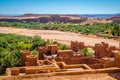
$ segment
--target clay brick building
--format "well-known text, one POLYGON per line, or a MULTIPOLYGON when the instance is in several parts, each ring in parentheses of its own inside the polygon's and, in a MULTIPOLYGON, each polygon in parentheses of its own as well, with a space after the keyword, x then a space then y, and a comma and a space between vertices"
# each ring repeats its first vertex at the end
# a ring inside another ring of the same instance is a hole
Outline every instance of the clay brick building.
POLYGON ((101 44, 95 44, 94 51, 95 49, 95 55, 94 59, 93 57, 86 57, 83 55, 77 52, 73 52, 76 51, 85 47, 83 42, 79 42, 75 41, 76 42, 71 42, 71 46, 72 50, 58 50, 58 49, 57 45, 53 45, 39 46, 38 49, 38 56, 30 56, 30 52, 28 51, 23 52, 22 55, 22 65, 25 66, 37 66, 37 61, 40 60, 44 60, 45 58, 45 56, 43 55, 50 56, 55 54, 57 56, 51 59, 53 59, 57 61, 57 62, 61 62, 62 61, 66 63, 67 64, 86 64, 90 66, 90 67, 95 69, 100 68, 114 66, 114 63, 112 62, 117 62, 118 59, 115 54, 115 58, 116 56, 115 61, 111 60, 113 61, 107 61, 107 62, 104 60, 103 59, 104 57, 108 57, 109 58, 114 57, 114 52, 113 54, 112 50, 116 50, 117 49, 113 46, 110 46, 106 43, 102 42, 101 44))
POLYGON ((84 42, 72 41, 71 42, 71 49, 76 52, 80 49, 82 49, 86 46, 84 46, 84 42))
POLYGON ((47 52, 47 48, 43 46, 39 46, 38 49, 38 58, 39 60, 43 60, 44 58, 43 54, 46 54, 47 52))
POLYGON ((114 52, 113 54, 112 50, 116 50, 116 47, 114 46, 110 46, 106 43, 102 42, 101 44, 95 44, 94 51, 95 49, 95 55, 97 58, 110 57, 114 57, 114 52))
POLYGON ((26 57, 25 66, 37 66, 37 60, 38 60, 37 56, 27 55, 26 57))
MULTIPOLYGON (((80 53, 76 53, 71 50, 58 50, 57 56, 59 59, 59 61, 62 61, 69 65, 72 64, 86 64, 90 66, 90 67, 95 69, 99 68, 103 68, 104 66, 103 65, 104 61, 96 58, 91 58, 79 56, 74 56, 74 54, 78 54, 80 53)), ((57 60, 56 59, 56 61, 57 61, 57 60)))
POLYGON ((95 56, 99 58, 105 57, 106 55, 105 56, 106 53, 105 48, 100 44, 95 44, 95 56))
POLYGON ((44 59, 43 53, 44 54, 49 56, 52 55, 57 54, 58 49, 57 45, 47 45, 45 46, 39 46, 38 49, 38 59, 40 60, 44 59))
POLYGON ((25 66, 26 56, 29 55, 30 55, 30 51, 23 51, 21 55, 21 65, 24 66, 25 66))
POLYGON ((21 65, 24 66, 36 66, 37 64, 38 57, 36 56, 34 56, 30 55, 30 51, 23 51, 21 55, 22 55, 21 58, 21 65))

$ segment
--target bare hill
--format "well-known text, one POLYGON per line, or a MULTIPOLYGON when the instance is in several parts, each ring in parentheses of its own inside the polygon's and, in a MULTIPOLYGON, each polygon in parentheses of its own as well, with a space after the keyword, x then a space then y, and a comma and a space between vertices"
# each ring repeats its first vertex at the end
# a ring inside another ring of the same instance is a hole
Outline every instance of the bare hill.
POLYGON ((111 18, 108 19, 104 18, 90 18, 81 16, 74 14, 25 14, 21 16, 0 16, 0 21, 5 21, 12 22, 19 21, 17 22, 26 21, 30 21, 44 23, 55 22, 59 22, 70 23, 68 22, 73 23, 81 23, 82 25, 87 24, 103 23, 107 23, 112 22, 111 18))

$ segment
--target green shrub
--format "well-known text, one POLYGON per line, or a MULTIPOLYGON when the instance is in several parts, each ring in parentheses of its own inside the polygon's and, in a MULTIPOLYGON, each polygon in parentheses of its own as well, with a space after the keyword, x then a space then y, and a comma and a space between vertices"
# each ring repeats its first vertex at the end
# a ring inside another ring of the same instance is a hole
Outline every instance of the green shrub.
POLYGON ((69 48, 65 45, 60 44, 59 46, 58 46, 60 50, 65 50, 69 48))
POLYGON ((108 38, 109 36, 109 34, 103 34, 104 39, 105 38, 108 38))
POLYGON ((37 55, 38 53, 38 51, 34 49, 33 51, 32 49, 31 55, 37 55))
POLYGON ((94 56, 93 53, 89 52, 87 48, 84 48, 84 49, 77 51, 83 54, 87 57, 91 57, 94 56))

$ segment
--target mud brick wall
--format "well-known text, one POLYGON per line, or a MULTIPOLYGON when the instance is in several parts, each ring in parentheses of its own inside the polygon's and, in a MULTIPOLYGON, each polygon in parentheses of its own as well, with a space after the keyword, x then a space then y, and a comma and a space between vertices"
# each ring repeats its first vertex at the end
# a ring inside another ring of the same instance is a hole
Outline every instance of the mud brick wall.
POLYGON ((57 54, 58 49, 57 45, 49 45, 45 47, 49 48, 47 49, 51 51, 51 54, 57 54))
POLYGON ((83 57, 84 58, 80 57, 72 57, 70 62, 72 63, 70 64, 83 64, 87 63, 87 60, 83 57))
POLYGON ((104 66, 106 68, 111 67, 115 67, 115 63, 114 60, 108 60, 110 61, 105 61, 104 66))
POLYGON ((21 55, 21 65, 24 66, 25 66, 26 58, 27 55, 30 55, 30 51, 23 51, 21 55))
POLYGON ((103 64, 91 64, 93 65, 88 65, 93 69, 97 69, 104 68, 103 64))
POLYGON ((116 67, 120 67, 120 52, 119 51, 114 53, 115 55, 114 60, 116 67))
POLYGON ((110 46, 110 48, 108 43, 101 42, 103 43, 99 44, 95 44, 95 47, 94 48, 96 57, 100 58, 107 57, 114 57, 114 52, 113 54, 112 50, 116 50, 116 47, 114 46, 110 46))
POLYGON ((105 47, 99 47, 98 51, 99 53, 99 57, 101 58, 106 56, 106 52, 104 48, 105 47))
POLYGON ((71 49, 76 52, 79 50, 79 45, 78 41, 71 41, 71 49))
POLYGON ((38 49, 38 58, 39 60, 43 60, 44 59, 43 54, 46 54, 47 52, 47 48, 43 46, 39 46, 38 49))
POLYGON ((7 76, 11 76, 11 72, 10 68, 7 68, 6 70, 6 74, 7 76))
POLYGON ((62 58, 67 57, 73 57, 73 51, 71 50, 58 50, 57 54, 59 58, 60 57, 64 57, 62 58))
POLYGON ((87 63, 88 65, 91 64, 100 64, 104 63, 100 60, 96 58, 85 58, 87 59, 87 63))
POLYGON ((107 54, 108 54, 108 57, 114 57, 114 53, 111 51, 116 50, 117 50, 115 46, 110 46, 107 54))
POLYGON ((84 42, 79 42, 78 47, 79 45, 79 49, 83 49, 85 47, 84 42))
POLYGON ((87 65, 90 65, 94 67, 95 66, 97 68, 103 67, 103 61, 99 59, 96 58, 87 58, 87 57, 65 57, 61 59, 67 64, 87 64, 87 65), (99 66, 98 65, 99 65, 99 66), (97 66, 98 66, 98 67, 97 66))
POLYGON ((71 63, 71 59, 73 56, 73 51, 71 50, 58 50, 57 54, 59 59, 62 59, 58 61, 63 61, 67 64, 70 64, 71 63))
POLYGON ((80 49, 86 48, 85 47, 84 42, 72 41, 71 42, 71 49, 76 52, 80 49))
POLYGON ((95 44, 95 53, 96 57, 97 57, 101 58, 106 56, 106 52, 104 47, 100 44, 95 44))
POLYGON ((95 44, 95 47, 94 48, 96 57, 100 56, 99 55, 99 51, 98 50, 100 45, 101 47, 101 44, 95 44))
POLYGON ((70 63, 68 64, 86 64, 90 66, 90 67, 94 69, 103 68, 103 61, 96 58, 90 58, 82 57, 84 58, 77 57, 72 57, 70 62, 69 60, 70 63))
POLYGON ((102 42, 102 45, 106 50, 109 46, 109 44, 104 42, 102 42))
POLYGON ((67 64, 71 64, 71 60, 72 62, 71 57, 65 57, 67 58, 63 58, 63 61, 67 64))
POLYGON ((26 60, 25 65, 28 66, 37 66, 37 59, 38 61, 37 56, 29 56, 29 54, 26 58, 26 60))
POLYGON ((15 75, 19 75, 19 69, 17 68, 7 68, 6 71, 6 75, 8 76, 15 75))

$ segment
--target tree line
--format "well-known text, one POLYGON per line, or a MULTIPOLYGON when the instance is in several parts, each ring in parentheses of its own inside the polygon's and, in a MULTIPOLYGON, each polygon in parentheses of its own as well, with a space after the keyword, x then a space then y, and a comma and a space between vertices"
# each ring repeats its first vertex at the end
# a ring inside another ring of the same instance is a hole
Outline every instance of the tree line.
POLYGON ((102 33, 104 38, 104 36, 106 37, 115 36, 119 36, 120 32, 120 24, 116 23, 102 23, 96 24, 98 23, 91 25, 87 24, 85 25, 81 25, 78 23, 57 23, 59 22, 53 23, 48 23, 44 24, 36 22, 30 22, 24 21, 22 22, 0 22, 0 26, 11 27, 23 28, 38 29, 51 30, 55 30, 66 31, 78 33, 87 34, 85 35, 93 34, 95 35, 101 33, 102 33))
MULTIPOLYGON (((21 66, 21 52, 25 50, 27 50, 31 51, 31 55, 37 55, 38 51, 38 46, 42 46, 51 44, 55 44, 50 42, 52 41, 48 40, 46 41, 39 36, 35 36, 31 37, 27 36, 23 36, 14 34, 1 34, 0 32, 0 74, 3 74, 5 72, 6 68, 11 67, 16 67, 21 66)), ((58 45, 59 49, 67 49, 67 47, 66 46, 59 43, 54 43, 58 45)))
POLYGON ((11 27, 23 28, 38 29, 51 30, 55 30, 66 31, 80 33, 85 34, 89 35, 87 34, 92 34, 97 35, 95 34, 104 33, 102 34, 106 37, 107 35, 107 37, 114 36, 119 36, 120 32, 120 24, 118 23, 102 23, 90 25, 89 24, 83 25, 82 25, 75 23, 56 23, 58 22, 54 23, 48 23, 44 24, 36 22, 29 22, 25 21, 21 22, 6 22, 2 21, 4 22, 0 22, 0 26, 11 27))

